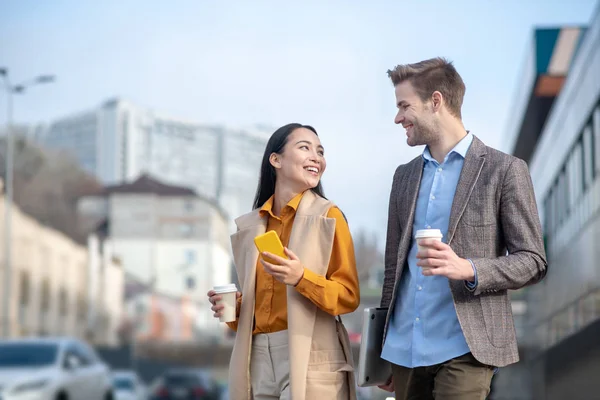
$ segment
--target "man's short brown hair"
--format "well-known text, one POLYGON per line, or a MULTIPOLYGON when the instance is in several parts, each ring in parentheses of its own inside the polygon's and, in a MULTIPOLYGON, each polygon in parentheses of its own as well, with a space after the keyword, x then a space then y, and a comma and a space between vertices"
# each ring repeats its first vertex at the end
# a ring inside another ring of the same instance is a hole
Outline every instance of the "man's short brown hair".
POLYGON ((411 64, 399 65, 392 70, 387 71, 388 75, 395 86, 405 81, 409 81, 423 102, 429 99, 434 91, 439 91, 442 95, 450 113, 461 119, 461 109, 465 92, 465 86, 463 80, 454 67, 451 62, 443 58, 438 57, 411 64))

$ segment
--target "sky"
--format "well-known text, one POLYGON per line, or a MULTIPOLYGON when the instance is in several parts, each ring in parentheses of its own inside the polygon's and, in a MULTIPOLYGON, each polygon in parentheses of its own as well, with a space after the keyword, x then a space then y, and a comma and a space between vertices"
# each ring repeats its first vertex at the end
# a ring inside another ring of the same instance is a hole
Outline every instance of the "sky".
MULTIPOLYGON (((346 0, 287 2, 265 1, 151 1, 0 0, 0 66, 9 68, 12 82, 21 82, 41 74, 56 74, 57 82, 33 88, 15 100, 15 121, 25 123, 44 122, 97 107, 106 99, 118 96, 167 115, 201 123, 242 127, 259 124, 277 127, 294 121, 315 126, 326 149, 327 167, 323 180, 325 194, 345 212, 353 232, 363 229, 376 235, 383 249, 391 182, 395 168, 421 153, 423 147, 407 147, 404 128, 394 125, 395 108, 394 91, 385 71, 395 66, 441 55, 454 62, 467 87, 463 110, 464 126, 490 146, 509 152, 510 121, 520 114, 512 108, 534 27, 586 25, 598 8, 597 0, 542 0, 368 1, 346 0)), ((6 122, 6 96, 0 93, 0 125, 6 122)))

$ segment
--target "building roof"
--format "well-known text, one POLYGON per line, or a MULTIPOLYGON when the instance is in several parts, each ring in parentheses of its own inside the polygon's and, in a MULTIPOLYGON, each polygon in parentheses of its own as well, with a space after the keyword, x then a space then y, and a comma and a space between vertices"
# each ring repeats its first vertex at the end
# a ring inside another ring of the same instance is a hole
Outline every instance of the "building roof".
POLYGON ((166 184, 146 174, 143 174, 133 182, 110 186, 106 186, 101 195, 108 195, 118 193, 155 194, 161 196, 194 196, 198 197, 197 193, 191 188, 166 184))
POLYGON ((508 134, 512 139, 512 145, 509 150, 512 154, 529 162, 538 141, 555 100, 560 93, 586 32, 587 28, 583 26, 566 26, 568 27, 540 28, 534 30, 529 47, 524 70, 520 79, 513 107, 514 115, 509 123, 508 134))
MULTIPOLYGON (((193 189, 186 187, 166 184, 147 174, 143 174, 134 181, 129 183, 124 183, 116 185, 106 186, 103 190, 98 193, 89 195, 88 197, 101 197, 106 198, 115 194, 152 194, 167 197, 171 196, 194 197, 207 203, 219 213, 223 219, 227 220, 229 217, 227 213, 217 201, 198 193, 193 189)), ((98 222, 94 231, 102 235, 108 235, 110 222, 106 219, 98 222)))

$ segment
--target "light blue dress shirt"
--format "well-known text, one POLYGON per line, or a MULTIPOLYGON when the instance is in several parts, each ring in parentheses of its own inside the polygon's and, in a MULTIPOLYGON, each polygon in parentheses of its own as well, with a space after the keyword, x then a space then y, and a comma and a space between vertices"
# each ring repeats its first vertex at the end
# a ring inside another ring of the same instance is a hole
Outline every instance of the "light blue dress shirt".
POLYGON ((448 278, 441 276, 424 276, 417 264, 416 256, 418 249, 414 237, 418 229, 440 229, 443 235, 443 242, 447 243, 447 234, 452 203, 466 154, 473 140, 473 135, 469 133, 447 154, 441 165, 431 155, 428 148, 423 151, 424 165, 416 207, 414 223, 412 228, 413 238, 408 258, 408 268, 404 268, 399 285, 399 290, 382 353, 383 358, 397 365, 411 368, 438 364, 470 352, 458 320, 449 284, 448 278))

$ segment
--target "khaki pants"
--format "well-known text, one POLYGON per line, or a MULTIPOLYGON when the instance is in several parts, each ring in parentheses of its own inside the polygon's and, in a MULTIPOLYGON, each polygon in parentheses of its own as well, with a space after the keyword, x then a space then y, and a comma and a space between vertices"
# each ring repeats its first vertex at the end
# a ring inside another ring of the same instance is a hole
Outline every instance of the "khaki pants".
MULTIPOLYGON (((288 330, 274 333, 253 335, 250 369, 252 394, 253 400, 290 400, 289 381, 289 373, 290 369, 288 343, 288 330)), ((306 400, 323 400, 348 399, 348 389, 346 361, 342 350, 328 350, 326 351, 311 351, 307 376, 307 385, 306 400)))
POLYGON ((258 334, 253 336, 250 369, 252 393, 253 400, 273 400, 277 399, 286 400, 290 400, 289 385, 289 371, 288 330, 266 334, 258 334))
POLYGON ((490 387, 494 369, 493 367, 483 364, 476 360, 471 353, 464 355, 433 366, 413 368, 407 368, 396 365, 392 365, 393 378, 396 396, 396 400, 484 400, 490 392, 490 387))

